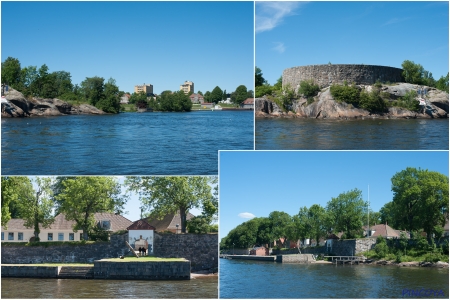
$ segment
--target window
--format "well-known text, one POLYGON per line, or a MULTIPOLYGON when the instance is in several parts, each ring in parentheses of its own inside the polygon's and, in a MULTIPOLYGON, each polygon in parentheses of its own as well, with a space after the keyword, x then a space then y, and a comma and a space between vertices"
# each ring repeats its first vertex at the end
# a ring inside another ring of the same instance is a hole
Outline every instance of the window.
POLYGON ((13 232, 9 232, 8 235, 8 240, 14 240, 14 233, 13 232))
POLYGON ((80 241, 83 240, 83 233, 80 233, 80 241))
POLYGON ((69 239, 70 241, 74 241, 74 233, 69 233, 69 239))
POLYGON ((64 233, 58 233, 58 241, 64 241, 64 233))
POLYGON ((48 233, 48 241, 53 241, 53 233, 48 233))
POLYGON ((23 234, 24 233, 20 232, 18 234, 18 240, 23 241, 23 234))
POLYGON ((110 221, 108 220, 102 220, 101 223, 101 228, 105 230, 109 230, 110 228, 110 221))
POLYGON ((1 240, 4 240, 4 232, 1 232, 1 240))

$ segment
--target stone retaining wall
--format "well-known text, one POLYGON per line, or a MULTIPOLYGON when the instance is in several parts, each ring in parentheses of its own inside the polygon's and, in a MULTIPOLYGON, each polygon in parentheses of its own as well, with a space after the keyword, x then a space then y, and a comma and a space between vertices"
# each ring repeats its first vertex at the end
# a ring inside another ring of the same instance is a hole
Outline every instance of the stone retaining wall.
POLYGON ((65 263, 73 263, 77 262, 84 263, 92 263, 96 260, 104 258, 116 258, 127 253, 129 250, 124 242, 128 240, 128 234, 121 235, 112 235, 109 242, 100 242, 92 244, 78 245, 74 246, 74 245, 36 246, 30 246, 26 247, 22 245, 14 245, 2 246, 1 250, 1 262, 4 264, 21 264, 58 262, 65 263))
POLYGON ((402 69, 391 67, 370 65, 332 64, 325 65, 317 65, 301 66, 285 69, 282 76, 282 84, 284 88, 288 84, 297 91, 300 81, 312 80, 322 88, 335 84, 343 84, 345 80, 349 83, 373 85, 378 80, 382 82, 403 82, 402 69))
POLYGON ((276 262, 281 263, 310 263, 314 261, 315 261, 312 254, 290 254, 288 255, 277 255, 276 260, 276 262))
POLYGON ((211 272, 217 272, 218 268, 218 234, 155 234, 154 241, 154 255, 158 257, 178 257, 188 259, 191 263, 191 271, 207 270, 211 272))
POLYGON ((190 279, 190 261, 159 262, 120 262, 94 261, 94 279, 123 279, 146 280, 164 280, 175 279, 179 280, 182 279, 186 280, 190 279))
POLYGON ((234 255, 249 255, 250 253, 251 248, 236 248, 234 249, 229 249, 221 250, 222 255, 223 254, 234 255))
POLYGON ((1 265, 1 277, 27 277, 50 278, 57 278, 61 267, 56 266, 56 267, 32 266, 5 266, 1 265))

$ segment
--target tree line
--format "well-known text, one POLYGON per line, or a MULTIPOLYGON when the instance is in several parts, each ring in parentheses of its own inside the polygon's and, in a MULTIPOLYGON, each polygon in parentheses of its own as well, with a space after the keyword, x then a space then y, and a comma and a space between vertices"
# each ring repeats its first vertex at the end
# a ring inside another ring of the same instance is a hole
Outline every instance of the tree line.
MULTIPOLYGON (((253 98, 254 96, 252 90, 247 90, 247 87, 244 85, 239 85, 230 95, 230 99, 233 104, 239 105, 248 98, 253 98)), ((225 89, 223 91, 218 85, 211 92, 207 90, 204 94, 200 91, 196 92, 201 95, 204 96, 205 102, 218 104, 217 103, 222 100, 226 100, 228 95, 225 89)))
POLYGON ((120 109, 120 97, 125 93, 119 89, 114 78, 109 78, 106 82, 104 78, 96 76, 92 77, 87 77, 80 85, 72 83, 70 72, 64 71, 55 71, 50 73, 48 66, 44 64, 40 67, 34 66, 30 66, 22 68, 20 62, 17 58, 9 57, 1 64, 1 81, 20 92, 26 97, 55 98, 67 101, 88 103, 108 113, 119 113, 120 109))
POLYGON ((146 217, 162 218, 167 214, 179 212, 181 217, 181 232, 185 233, 187 227, 190 233, 205 233, 217 229, 217 225, 210 225, 217 218, 218 202, 218 196, 217 177, 196 176, 182 177, 127 177, 124 183, 120 184, 115 177, 87 176, 78 177, 37 177, 33 180, 27 177, 1 177, 1 225, 5 230, 10 218, 17 218, 24 219, 26 228, 33 228, 35 241, 39 241, 39 235, 41 228, 49 228, 54 221, 56 215, 63 213, 67 220, 75 221, 74 231, 83 230, 83 239, 105 239, 108 235, 95 223, 94 214, 103 212, 123 214, 125 205, 129 199, 131 191, 138 194, 141 204, 141 212, 146 217), (188 221, 186 219, 189 210, 195 208, 202 209, 202 214, 188 221), (122 188, 128 189, 126 194, 122 193, 122 188))
POLYGON ((444 224, 448 215, 449 198, 448 185, 448 177, 437 172, 412 168, 408 168, 395 174, 391 180, 394 196, 392 201, 387 203, 379 212, 368 211, 368 203, 364 201, 360 190, 355 189, 339 194, 336 198, 332 198, 325 207, 315 204, 310 207, 301 207, 298 213, 292 216, 284 212, 278 211, 271 212, 268 217, 254 218, 235 227, 221 240, 220 245, 222 249, 241 248, 248 248, 258 245, 270 245, 275 240, 282 238, 294 241, 314 238, 317 242, 330 234, 342 233, 341 239, 359 238, 364 236, 363 226, 386 223, 395 229, 402 229, 412 232, 425 231, 431 244, 433 235, 442 236, 444 224))

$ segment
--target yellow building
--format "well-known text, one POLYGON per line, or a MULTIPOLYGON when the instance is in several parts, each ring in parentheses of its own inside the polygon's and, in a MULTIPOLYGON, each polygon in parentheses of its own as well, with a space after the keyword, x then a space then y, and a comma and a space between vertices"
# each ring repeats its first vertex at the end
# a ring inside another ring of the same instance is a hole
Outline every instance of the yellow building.
POLYGON ((149 96, 151 94, 153 94, 153 85, 144 83, 143 85, 136 85, 134 88, 134 92, 137 93, 143 92, 147 94, 149 96))
POLYGON ((194 93, 194 83, 190 81, 185 81, 184 84, 180 85, 180 90, 181 90, 186 94, 188 94, 190 92, 194 93))

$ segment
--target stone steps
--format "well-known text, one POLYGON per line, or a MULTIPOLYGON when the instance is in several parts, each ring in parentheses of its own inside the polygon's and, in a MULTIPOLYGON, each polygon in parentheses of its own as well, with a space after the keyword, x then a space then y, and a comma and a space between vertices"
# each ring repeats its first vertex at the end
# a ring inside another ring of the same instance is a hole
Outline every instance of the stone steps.
POLYGON ((68 279, 72 279, 76 278, 80 279, 93 278, 94 274, 94 267, 61 267, 60 271, 58 275, 58 278, 68 279))

